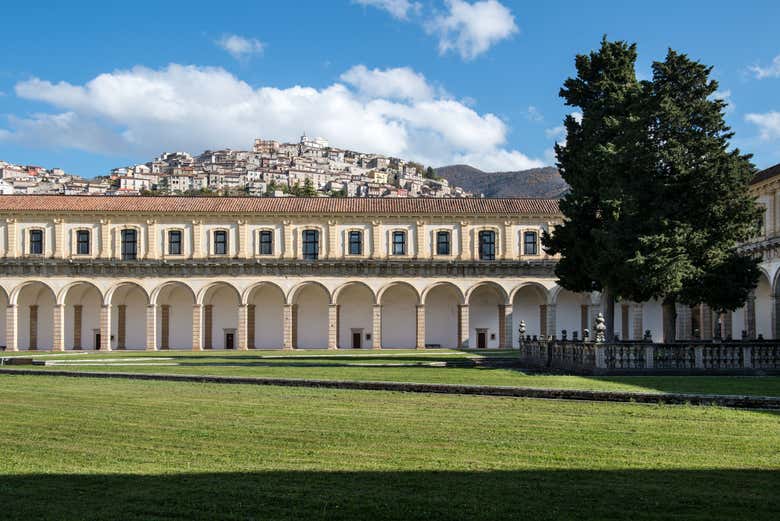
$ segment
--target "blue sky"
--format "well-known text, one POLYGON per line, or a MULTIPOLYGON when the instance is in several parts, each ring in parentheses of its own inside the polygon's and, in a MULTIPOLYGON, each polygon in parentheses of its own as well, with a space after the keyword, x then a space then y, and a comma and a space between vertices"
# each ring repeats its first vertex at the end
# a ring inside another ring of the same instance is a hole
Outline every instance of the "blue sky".
POLYGON ((505 0, 340 0, 287 2, 189 2, 13 2, 3 6, 3 37, 0 41, 0 160, 61 168, 88 177, 105 173, 110 167, 147 161, 162 151, 185 150, 196 153, 206 148, 248 148, 254 136, 293 141, 302 131, 326 137, 336 146, 391 154, 437 166, 463 161, 487 170, 510 170, 552 163, 552 144, 563 137, 558 128, 568 111, 557 94, 563 80, 573 74, 574 55, 596 48, 602 35, 639 43, 638 75, 648 77, 650 63, 671 47, 715 67, 713 73, 730 105, 726 118, 737 134, 733 144, 752 154, 759 168, 780 162, 780 2, 655 1, 651 2, 525 2, 505 0))

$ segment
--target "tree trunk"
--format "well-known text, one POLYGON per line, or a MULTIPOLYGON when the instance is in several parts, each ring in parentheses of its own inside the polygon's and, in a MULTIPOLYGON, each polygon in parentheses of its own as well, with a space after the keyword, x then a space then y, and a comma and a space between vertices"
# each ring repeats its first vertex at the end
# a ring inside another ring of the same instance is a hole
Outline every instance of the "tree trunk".
POLYGON ((676 303, 673 298, 664 299, 662 306, 663 322, 663 343, 670 343, 676 341, 676 320, 677 316, 676 311, 676 303))
POLYGON ((614 341, 614 323, 615 301, 613 293, 605 286, 602 291, 602 307, 605 320, 605 324, 606 328, 605 333, 605 339, 608 343, 614 341))

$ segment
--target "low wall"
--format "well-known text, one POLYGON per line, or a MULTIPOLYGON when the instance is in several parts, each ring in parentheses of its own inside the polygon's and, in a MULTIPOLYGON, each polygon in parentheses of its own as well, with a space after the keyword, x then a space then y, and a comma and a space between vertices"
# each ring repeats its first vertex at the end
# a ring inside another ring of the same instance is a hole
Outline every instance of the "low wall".
POLYGON ((520 361, 526 367, 589 374, 660 374, 780 374, 780 344, 765 342, 746 343, 742 342, 689 344, 685 343, 664 344, 648 343, 592 343, 554 340, 524 342, 520 349, 520 361))

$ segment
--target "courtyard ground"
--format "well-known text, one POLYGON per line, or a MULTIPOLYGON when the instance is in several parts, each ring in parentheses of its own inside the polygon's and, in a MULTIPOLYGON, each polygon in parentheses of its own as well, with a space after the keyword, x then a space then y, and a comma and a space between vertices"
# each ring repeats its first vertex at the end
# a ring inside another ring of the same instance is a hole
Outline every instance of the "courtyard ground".
POLYGON ((703 407, 578 402, 487 397, 120 380, 68 379, 39 376, 0 375, 0 516, 4 519, 428 519, 775 519, 780 507, 780 417, 779 413, 703 407))
POLYGON ((289 378, 336 380, 493 385, 588 390, 780 396, 780 376, 637 376, 603 377, 541 374, 510 368, 458 367, 480 358, 491 357, 517 357, 517 351, 504 350, 482 351, 429 350, 339 351, 315 350, 277 351, 253 351, 208 351, 196 353, 188 351, 116 351, 108 353, 42 353, 30 352, 4 353, 0 356, 32 356, 51 365, 33 367, 42 370, 97 371, 289 378))

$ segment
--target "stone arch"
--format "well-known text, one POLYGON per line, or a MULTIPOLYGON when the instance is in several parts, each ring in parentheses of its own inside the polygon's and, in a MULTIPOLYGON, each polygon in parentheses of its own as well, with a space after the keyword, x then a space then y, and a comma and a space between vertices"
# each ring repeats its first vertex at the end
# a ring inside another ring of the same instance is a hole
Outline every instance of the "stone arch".
POLYGON ((240 304, 242 296, 239 290, 234 286, 228 282, 224 281, 215 281, 205 286, 198 291, 197 296, 196 303, 202 305, 206 304, 206 298, 210 292, 213 293, 216 289, 227 288, 234 294, 240 304))
POLYGON ((241 303, 241 295, 238 289, 230 283, 223 281, 218 281, 209 284, 200 290, 197 303, 202 305, 201 314, 202 312, 201 332, 204 349, 238 349, 238 325, 239 307, 241 303))
POLYGON ((349 281, 339 286, 333 293, 333 304, 337 305, 337 331, 336 344, 338 348, 364 348, 373 346, 373 307, 376 303, 376 298, 372 289, 362 281, 349 281))
POLYGON ((191 349, 193 345, 193 308, 196 303, 197 295, 189 285, 181 281, 168 281, 154 288, 150 295, 150 302, 155 306, 156 334, 157 338, 156 345, 161 349, 191 349))
POLYGON ((396 281, 383 286, 378 293, 378 301, 381 305, 381 347, 396 348, 415 348, 417 341, 416 335, 417 307, 420 303, 420 297, 418 292, 411 284, 401 281, 396 281))
POLYGON ((67 296, 68 292, 73 288, 77 286, 82 284, 90 286, 96 290, 100 296, 101 306, 105 301, 105 296, 103 292, 93 283, 89 281, 85 280, 78 280, 69 283, 59 290, 57 294, 56 301, 57 305, 63 305, 67 296))
POLYGON ((762 269, 760 278, 754 290, 755 300, 755 333, 756 339, 760 334, 765 339, 773 339, 771 300, 772 294, 771 279, 766 271, 762 269))
POLYGON ((305 349, 328 348, 329 320, 329 306, 331 302, 331 294, 324 285, 316 281, 305 281, 292 288, 289 293, 289 302, 292 306, 292 319, 293 347, 305 349))
POLYGON ((52 287, 42 281, 36 280, 24 282, 15 287, 10 296, 10 304, 17 305, 17 348, 21 350, 26 349, 50 349, 54 347, 53 329, 54 319, 54 310, 57 296, 52 287))
POLYGON ((106 292, 104 305, 111 306, 111 329, 113 337, 112 348, 121 350, 128 349, 145 349, 147 341, 146 334, 147 326, 147 308, 149 304, 149 295, 144 287, 134 281, 122 281, 109 288, 106 292))
POLYGON ((459 307, 465 303, 465 296, 459 287, 451 282, 444 281, 434 283, 428 286, 423 290, 421 298, 425 308, 425 344, 429 346, 452 348, 458 348, 459 333, 458 329, 459 321, 459 307))
POLYGON ((513 333, 515 333, 513 342, 514 346, 519 346, 519 328, 522 321, 525 325, 525 336, 528 336, 540 338, 543 333, 546 333, 546 323, 542 323, 542 312, 543 306, 546 306, 550 300, 550 291, 541 284, 534 282, 526 282, 513 289, 511 293, 513 333))
POLYGON ((100 320, 102 306, 104 302, 104 295, 97 286, 88 281, 75 281, 62 288, 58 295, 58 304, 64 306, 64 349, 98 349, 102 346, 98 342, 98 333, 102 334, 100 320))
POLYGON ((555 297, 560 287, 557 285, 550 289, 538 282, 534 281, 528 281, 523 283, 522 283, 512 289, 509 294, 509 302, 514 302, 517 295, 521 291, 525 292, 532 291, 539 295, 543 301, 543 303, 551 303, 555 301, 555 297))
POLYGON ((501 330, 504 325, 504 319, 500 317, 505 311, 505 306, 508 302, 508 295, 503 287, 493 281, 482 281, 470 287, 466 294, 466 301, 469 306, 469 347, 474 348, 478 347, 495 348, 501 347, 501 340, 504 334, 501 330))
POLYGON ((247 305, 247 348, 252 349, 256 348, 267 349, 279 349, 283 347, 284 333, 283 329, 284 317, 284 307, 287 301, 287 296, 281 287, 271 281, 261 281, 252 285, 243 292, 242 303, 247 305))

